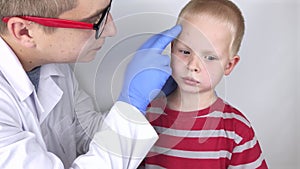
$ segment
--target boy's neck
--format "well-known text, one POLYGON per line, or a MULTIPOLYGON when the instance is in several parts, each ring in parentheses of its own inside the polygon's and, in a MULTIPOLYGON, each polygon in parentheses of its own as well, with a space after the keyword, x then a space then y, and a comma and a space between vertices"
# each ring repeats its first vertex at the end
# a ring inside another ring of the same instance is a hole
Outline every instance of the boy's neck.
POLYGON ((170 109, 186 112, 192 111, 196 111, 204 109, 210 106, 216 101, 218 97, 216 95, 214 90, 208 91, 204 93, 189 93, 189 94, 182 92, 178 89, 172 93, 167 99, 168 99, 167 104, 170 109))

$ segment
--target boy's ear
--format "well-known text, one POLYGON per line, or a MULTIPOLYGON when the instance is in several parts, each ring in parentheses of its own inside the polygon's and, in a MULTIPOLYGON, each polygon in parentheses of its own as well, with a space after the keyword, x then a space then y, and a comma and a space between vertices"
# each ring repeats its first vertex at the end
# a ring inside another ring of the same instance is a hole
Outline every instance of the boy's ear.
POLYGON ((7 28, 9 32, 11 37, 20 44, 28 48, 32 48, 36 46, 36 45, 33 39, 30 34, 31 21, 28 21, 21 18, 15 17, 13 17, 9 19, 7 23, 7 28))
POLYGON ((237 64, 239 62, 240 58, 238 55, 236 55, 231 58, 230 59, 225 68, 224 75, 229 75, 237 64))

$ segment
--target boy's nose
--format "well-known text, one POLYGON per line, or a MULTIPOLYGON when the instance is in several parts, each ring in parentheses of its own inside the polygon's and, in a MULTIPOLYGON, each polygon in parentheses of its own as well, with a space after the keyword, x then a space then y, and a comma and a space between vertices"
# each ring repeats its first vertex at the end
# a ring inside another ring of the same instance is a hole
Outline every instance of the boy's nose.
POLYGON ((197 73, 201 71, 201 66, 202 64, 200 58, 197 57, 199 56, 192 56, 187 65, 187 69, 190 71, 195 72, 197 73))

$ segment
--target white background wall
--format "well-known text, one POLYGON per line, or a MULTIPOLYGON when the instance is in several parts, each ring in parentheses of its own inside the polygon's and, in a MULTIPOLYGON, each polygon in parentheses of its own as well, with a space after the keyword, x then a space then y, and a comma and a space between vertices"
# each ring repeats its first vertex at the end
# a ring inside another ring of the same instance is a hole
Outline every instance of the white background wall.
MULTIPOLYGON (((299 109, 300 99, 300 57, 300 0, 253 0, 249 1, 241 0, 234 0, 244 13, 246 24, 246 32, 240 53, 241 61, 230 77, 224 78, 218 90, 221 95, 246 115, 253 125, 264 152, 269 167, 273 169, 300 169, 300 113, 299 109)), ((99 55, 91 64, 76 64, 74 68, 80 82, 87 92, 94 96, 99 110, 104 111, 109 108, 120 90, 122 79, 122 71, 129 55, 152 33, 157 33, 174 25, 180 9, 186 4, 187 0, 114 0, 112 11, 119 33, 114 37, 107 39, 106 43, 99 55)))

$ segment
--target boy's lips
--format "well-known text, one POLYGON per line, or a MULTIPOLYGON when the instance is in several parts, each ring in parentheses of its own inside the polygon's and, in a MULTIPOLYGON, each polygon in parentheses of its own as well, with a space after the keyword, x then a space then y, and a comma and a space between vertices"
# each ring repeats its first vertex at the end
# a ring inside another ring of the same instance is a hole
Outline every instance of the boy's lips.
POLYGON ((184 82, 185 83, 189 85, 194 85, 192 86, 200 84, 200 81, 197 80, 193 78, 189 77, 184 77, 182 78, 184 82))

